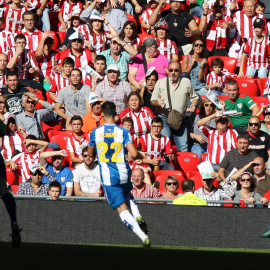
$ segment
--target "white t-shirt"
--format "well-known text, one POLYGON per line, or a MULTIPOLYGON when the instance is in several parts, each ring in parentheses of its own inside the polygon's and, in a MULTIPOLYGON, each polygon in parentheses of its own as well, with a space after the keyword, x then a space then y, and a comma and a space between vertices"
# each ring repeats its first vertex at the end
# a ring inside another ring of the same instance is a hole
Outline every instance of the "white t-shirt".
POLYGON ((101 186, 101 182, 99 166, 97 165, 96 164, 94 168, 90 170, 86 168, 85 167, 84 163, 79 165, 78 165, 74 171, 73 169, 73 181, 76 182, 80 183, 80 187, 82 192, 88 193, 92 193, 99 192, 99 190, 101 186))

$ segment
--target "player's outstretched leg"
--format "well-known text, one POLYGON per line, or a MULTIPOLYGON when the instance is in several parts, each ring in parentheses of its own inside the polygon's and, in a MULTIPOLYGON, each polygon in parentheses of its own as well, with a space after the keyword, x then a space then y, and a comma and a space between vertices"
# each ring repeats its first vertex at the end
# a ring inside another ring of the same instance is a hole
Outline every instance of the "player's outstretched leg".
POLYGON ((132 216, 128 210, 127 205, 124 203, 117 208, 117 210, 122 221, 126 226, 130 229, 142 240, 144 248, 145 247, 150 247, 151 245, 150 239, 148 237, 141 229, 138 224, 134 217, 132 216))
POLYGON ((270 225, 268 225, 268 231, 264 232, 266 233, 261 234, 261 237, 264 238, 270 238, 270 225))
POLYGON ((130 193, 128 193, 125 198, 127 206, 129 207, 131 211, 134 218, 135 218, 139 225, 142 231, 146 234, 150 233, 149 232, 149 228, 144 220, 141 216, 137 205, 132 194, 130 193))
POLYGON ((17 223, 16 212, 16 203, 14 197, 9 192, 7 188, 6 181, 6 172, 4 162, 1 155, 0 156, 0 194, 4 203, 10 218, 12 231, 12 243, 13 247, 19 247, 21 242, 20 230, 17 223))

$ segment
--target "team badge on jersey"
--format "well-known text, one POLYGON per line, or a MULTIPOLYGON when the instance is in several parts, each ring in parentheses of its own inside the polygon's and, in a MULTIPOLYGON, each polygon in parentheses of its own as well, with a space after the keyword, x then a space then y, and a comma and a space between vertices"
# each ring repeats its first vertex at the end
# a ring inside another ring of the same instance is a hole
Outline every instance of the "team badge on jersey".
POLYGON ((265 137, 261 137, 261 140, 264 141, 265 141, 265 137))
POLYGON ((240 103, 241 104, 237 104, 237 106, 240 110, 242 108, 242 104, 240 103))

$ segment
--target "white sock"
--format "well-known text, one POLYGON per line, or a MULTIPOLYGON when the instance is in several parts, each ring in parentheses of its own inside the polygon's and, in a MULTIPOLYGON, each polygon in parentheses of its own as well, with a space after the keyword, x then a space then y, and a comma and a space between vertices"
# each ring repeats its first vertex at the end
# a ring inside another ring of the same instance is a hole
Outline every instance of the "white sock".
POLYGON ((130 209, 132 214, 135 219, 138 217, 141 217, 141 215, 140 215, 138 207, 136 203, 132 194, 130 193, 128 193, 125 198, 126 203, 127 205, 130 209))
POLYGON ((143 241, 145 241, 146 237, 147 239, 148 237, 140 228, 137 222, 134 218, 129 212, 128 210, 123 210, 119 215, 123 223, 130 229, 143 241))

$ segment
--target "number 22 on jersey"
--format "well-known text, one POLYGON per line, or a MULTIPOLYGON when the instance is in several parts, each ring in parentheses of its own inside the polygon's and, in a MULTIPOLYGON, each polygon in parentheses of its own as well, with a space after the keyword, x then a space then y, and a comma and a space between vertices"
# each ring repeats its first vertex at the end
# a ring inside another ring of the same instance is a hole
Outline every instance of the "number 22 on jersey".
POLYGON ((105 142, 100 142, 97 144, 97 148, 99 149, 103 148, 99 156, 99 161, 102 162, 121 162, 124 160, 121 158, 117 158, 117 156, 120 152, 122 149, 122 145, 118 142, 113 142, 110 144, 110 148, 111 150, 115 150, 111 157, 111 161, 110 159, 105 157, 109 149, 109 145, 105 142))

